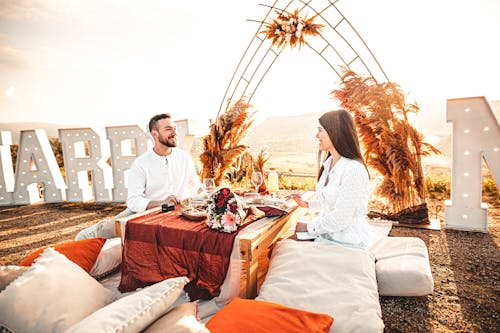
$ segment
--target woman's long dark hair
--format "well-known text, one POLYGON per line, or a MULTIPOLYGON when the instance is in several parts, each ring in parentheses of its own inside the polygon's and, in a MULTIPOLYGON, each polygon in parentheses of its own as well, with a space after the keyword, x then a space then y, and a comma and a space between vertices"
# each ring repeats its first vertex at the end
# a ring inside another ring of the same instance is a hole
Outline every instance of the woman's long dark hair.
MULTIPOLYGON (((351 159, 357 160, 367 168, 362 156, 355 124, 351 115, 346 111, 342 109, 338 110, 330 111, 323 114, 319 119, 320 125, 325 129, 336 151, 342 156, 351 159)), ((319 180, 324 168, 323 164, 319 170, 318 179, 319 180)), ((325 160, 331 155, 328 151, 325 160)))

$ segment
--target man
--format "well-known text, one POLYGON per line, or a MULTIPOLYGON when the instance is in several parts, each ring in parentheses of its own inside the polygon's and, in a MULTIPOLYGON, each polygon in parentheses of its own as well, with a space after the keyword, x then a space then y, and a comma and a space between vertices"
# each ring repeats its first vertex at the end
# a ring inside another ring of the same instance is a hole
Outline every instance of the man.
POLYGON ((194 163, 190 155, 177 147, 177 134, 175 124, 171 118, 170 114, 161 114, 153 116, 149 123, 149 130, 154 141, 153 149, 148 151, 137 158, 132 165, 128 177, 128 184, 127 209, 112 219, 101 221, 94 225, 83 230, 76 236, 76 240, 94 237, 112 238, 117 236, 115 228, 115 220, 165 204, 179 204, 181 200, 189 197, 201 191, 201 184, 195 169, 194 163))

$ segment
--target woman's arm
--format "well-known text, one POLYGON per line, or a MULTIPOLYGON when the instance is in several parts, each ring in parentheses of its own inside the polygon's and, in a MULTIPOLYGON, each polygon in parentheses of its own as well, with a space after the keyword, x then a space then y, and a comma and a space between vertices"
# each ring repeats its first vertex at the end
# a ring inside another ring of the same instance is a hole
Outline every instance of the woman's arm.
POLYGON ((297 204, 299 206, 303 208, 309 208, 309 202, 305 200, 301 197, 301 194, 295 193, 287 196, 286 195, 286 200, 291 199, 293 199, 297 204))
MULTIPOLYGON (((358 166, 350 166, 341 177, 341 184, 339 188, 339 194, 335 206, 331 211, 316 218, 307 225, 307 231, 312 234, 318 235, 320 234, 337 232, 346 229, 352 222, 355 216, 361 214, 366 214, 367 207, 370 193, 370 186, 367 172, 363 165, 358 166)), ((328 186, 334 186, 331 182, 328 186)))

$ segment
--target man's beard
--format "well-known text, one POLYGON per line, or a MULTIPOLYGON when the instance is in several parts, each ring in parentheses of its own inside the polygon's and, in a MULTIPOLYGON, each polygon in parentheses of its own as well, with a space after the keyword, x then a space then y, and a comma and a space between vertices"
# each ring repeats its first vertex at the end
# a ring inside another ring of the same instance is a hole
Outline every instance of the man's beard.
POLYGON ((170 147, 177 147, 177 138, 176 136, 172 136, 169 138, 160 137, 159 136, 158 141, 165 146, 170 147))

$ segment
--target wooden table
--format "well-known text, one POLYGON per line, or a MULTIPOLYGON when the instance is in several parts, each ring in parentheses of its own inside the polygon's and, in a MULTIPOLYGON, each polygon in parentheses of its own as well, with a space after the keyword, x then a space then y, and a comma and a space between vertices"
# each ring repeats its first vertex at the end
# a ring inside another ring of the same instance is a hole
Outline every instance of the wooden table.
MULTIPOLYGON (((246 298, 255 298, 258 293, 259 256, 266 254, 271 246, 288 230, 296 224, 297 220, 307 212, 307 209, 295 206, 290 211, 288 214, 277 217, 265 217, 263 221, 259 221, 259 226, 255 228, 246 228, 241 231, 237 237, 234 246, 239 246, 239 253, 242 264, 242 275, 240 280, 240 285, 244 290, 246 298), (245 283, 242 287, 241 283, 245 283)), ((123 241, 126 222, 131 219, 158 211, 160 207, 119 219, 116 222, 117 233, 121 236, 123 241)), ((309 198, 315 193, 311 192, 307 192, 302 197, 309 198)))
POLYGON ((259 263, 258 258, 262 255, 266 254, 271 246, 288 230, 296 224, 297 220, 303 216, 307 211, 307 209, 295 206, 288 214, 274 218, 262 228, 255 233, 243 233, 239 238, 240 255, 243 262, 243 271, 246 275, 241 279, 245 282, 246 297, 253 300, 258 294, 258 281, 259 263))

